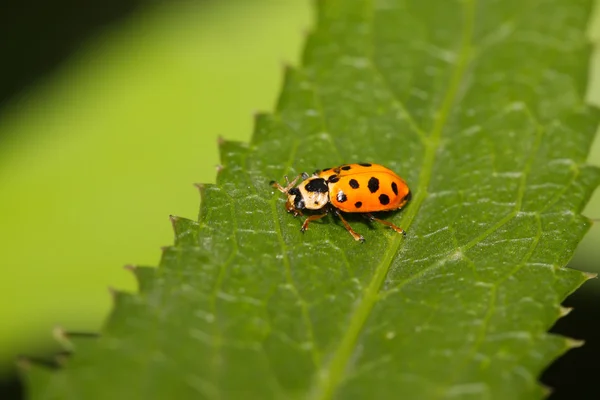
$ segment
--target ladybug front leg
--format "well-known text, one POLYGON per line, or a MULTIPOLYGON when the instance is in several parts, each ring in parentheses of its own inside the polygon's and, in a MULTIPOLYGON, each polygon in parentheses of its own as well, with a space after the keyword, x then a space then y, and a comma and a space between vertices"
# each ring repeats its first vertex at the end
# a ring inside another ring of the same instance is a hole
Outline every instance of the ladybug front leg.
POLYGON ((320 219, 326 216, 328 214, 326 213, 322 214, 317 214, 309 216, 304 222, 301 228, 301 232, 305 232, 308 228, 309 223, 316 220, 320 219))
POLYGON ((363 236, 355 232, 345 219, 344 219, 339 210, 335 209, 334 210, 335 214, 339 217, 347 231, 351 234, 356 241, 359 241, 364 242, 365 240, 363 236))
POLYGON ((375 221, 387 226, 391 228, 397 232, 403 234, 405 237, 406 233, 402 228, 401 228, 389 222, 375 217, 370 213, 365 213, 367 214, 364 214, 367 219, 371 221, 375 221))

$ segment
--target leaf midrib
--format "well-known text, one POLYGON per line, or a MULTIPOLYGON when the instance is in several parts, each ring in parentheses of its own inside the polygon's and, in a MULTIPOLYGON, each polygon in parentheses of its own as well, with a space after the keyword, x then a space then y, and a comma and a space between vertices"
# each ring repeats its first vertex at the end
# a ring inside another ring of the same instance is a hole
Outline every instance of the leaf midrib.
MULTIPOLYGON (((322 400, 332 399, 342 381, 347 365, 354 351, 355 345, 362 330, 372 310, 379 298, 379 293, 394 258, 403 240, 401 236, 397 234, 383 256, 382 260, 375 269, 375 273, 354 311, 350 316, 348 327, 328 362, 317 371, 316 382, 308 398, 322 400)), ((436 153, 438 149, 444 127, 456 98, 471 57, 473 31, 476 0, 466 0, 462 3, 464 22, 461 37, 459 56, 442 103, 435 118, 433 127, 425 142, 425 152, 415 196, 401 219, 401 226, 409 228, 427 195, 427 191, 431 178, 436 153)))

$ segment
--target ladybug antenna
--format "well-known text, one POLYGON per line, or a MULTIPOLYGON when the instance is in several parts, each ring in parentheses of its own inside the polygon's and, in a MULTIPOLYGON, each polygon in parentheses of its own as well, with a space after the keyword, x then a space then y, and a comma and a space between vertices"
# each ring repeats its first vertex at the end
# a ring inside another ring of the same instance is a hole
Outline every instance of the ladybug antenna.
POLYGON ((288 194, 289 190, 293 188, 300 177, 301 176, 298 176, 290 182, 287 176, 285 176, 286 185, 287 186, 283 187, 278 183, 273 181, 269 184, 273 187, 277 189, 283 193, 284 193, 288 194))

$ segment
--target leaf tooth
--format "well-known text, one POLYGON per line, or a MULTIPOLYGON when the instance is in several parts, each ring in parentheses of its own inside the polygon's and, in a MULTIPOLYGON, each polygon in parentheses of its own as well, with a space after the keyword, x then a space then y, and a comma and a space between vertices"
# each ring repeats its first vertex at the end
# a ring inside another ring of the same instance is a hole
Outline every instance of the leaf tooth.
POLYGON ((298 69, 288 64, 284 65, 283 80, 283 88, 280 93, 280 95, 276 103, 276 110, 281 111, 287 109, 290 103, 294 102, 293 97, 296 91, 292 89, 297 86, 298 79, 297 77, 298 69))
POLYGON ((543 399, 545 399, 552 395, 554 391, 554 388, 551 387, 543 384, 540 384, 540 385, 542 392, 543 399))
POLYGON ((136 272, 135 271, 138 267, 136 265, 130 264, 128 264, 123 267, 123 268, 128 271, 132 272, 136 272))
POLYGON ((17 369, 23 372, 29 372, 32 366, 32 360, 28 357, 23 355, 19 355, 16 360, 15 364, 16 364, 17 369))
POLYGON ((206 208, 206 204, 205 204, 207 199, 206 196, 206 189, 207 185, 205 184, 199 183, 195 183, 194 186, 198 189, 200 196, 200 205, 199 209, 198 222, 202 222, 203 218, 201 218, 207 214, 203 212, 206 208))
POLYGON ((160 248, 161 252, 161 256, 159 264, 159 268, 169 264, 169 262, 174 261, 176 261, 177 255, 177 249, 172 246, 163 246, 161 247, 160 248))
POLYGON ((582 340, 571 338, 566 337, 565 339, 565 343, 567 347, 567 349, 571 350, 570 349, 582 347, 585 343, 585 340, 582 340))
POLYGON ((64 348, 69 350, 73 350, 73 345, 71 341, 69 340, 65 331, 62 327, 58 326, 56 326, 52 331, 52 335, 55 340, 64 348))
POLYGON ((224 139, 219 145, 220 162, 224 168, 222 172, 218 177, 217 182, 221 182, 223 179, 228 177, 227 171, 236 174, 240 172, 227 167, 234 165, 238 166, 243 164, 243 159, 250 147, 247 142, 233 141, 224 139))
POLYGON ((100 335, 95 332, 79 332, 67 331, 60 326, 55 326, 50 333, 60 349, 47 356, 39 356, 21 355, 17 357, 16 364, 17 368, 25 372, 29 372, 34 365, 48 369, 56 369, 64 367, 73 353, 79 345, 90 340, 91 338, 95 339, 100 335))
POLYGON ((96 339, 101 335, 97 332, 84 332, 68 331, 64 330, 61 326, 56 326, 52 332, 53 337, 55 340, 64 351, 61 353, 63 357, 65 357, 75 352, 78 347, 79 346, 87 342, 91 339, 96 339))
POLYGON ((252 146, 258 146, 262 143, 269 142, 277 142, 281 140, 283 134, 290 134, 290 127, 282 122, 281 116, 275 114, 262 112, 257 112, 254 116, 254 128, 252 137, 250 142, 252 146))
POLYGON ((156 267, 143 267, 131 265, 126 265, 124 268, 133 273, 134 277, 135 277, 138 284, 138 292, 143 293, 148 292, 152 289, 155 282, 156 267))
POLYGON ((257 111, 253 114, 254 120, 255 127, 256 126, 260 126, 265 123, 271 120, 272 116, 272 114, 262 111, 257 111))
MULTIPOLYGON (((113 301, 113 310, 117 308, 122 300, 126 298, 135 297, 137 296, 137 293, 133 293, 118 289, 115 288, 111 286, 108 286, 108 291, 113 301)), ((136 270, 140 269, 136 266, 136 270)))
POLYGON ((570 307, 559 306, 559 318, 562 318, 568 315, 573 309, 574 308, 570 307))
POLYGON ((114 301, 115 301, 117 296, 118 296, 118 290, 111 286, 107 286, 109 287, 107 289, 110 295, 113 300, 114 301))
MULTIPOLYGON (((117 326, 122 322, 124 318, 129 318, 133 313, 138 312, 144 304, 143 301, 143 297, 137 294, 127 292, 109 287, 113 303, 111 308, 112 310, 109 314, 104 326, 102 330, 103 334, 111 335, 110 334, 112 326, 117 326)), ((137 266, 136 270, 140 268, 137 266)))
POLYGON ((45 357, 35 356, 21 355, 17 357, 16 364, 17 368, 23 372, 28 373, 35 367, 40 367, 47 370, 48 369, 55 370, 64 367, 70 355, 70 353, 66 351, 60 351, 49 356, 45 357))
POLYGON ((246 141, 228 140, 220 134, 217 139, 217 143, 220 155, 220 159, 223 164, 225 164, 224 160, 229 160, 233 156, 239 156, 245 154, 250 147, 250 144, 246 141))
POLYGON ((199 232, 205 227, 204 223, 210 209, 222 207, 230 203, 231 200, 226 191, 215 184, 195 184, 199 191, 200 195, 200 205, 197 223, 199 232))
POLYGON ((588 272, 582 272, 586 280, 596 279, 598 277, 598 273, 588 272))
POLYGON ((23 382, 27 382, 27 390, 28 398, 62 398, 65 396, 60 396, 51 389, 51 382, 55 374, 55 370, 61 367, 61 363, 64 363, 64 355, 54 356, 42 358, 43 357, 31 357, 22 355, 17 358, 15 364, 17 372, 23 382), (42 390, 31 383, 36 381, 45 382, 42 390))
POLYGON ((192 220, 181 217, 170 215, 169 219, 170 218, 172 225, 175 237, 174 238, 174 246, 196 246, 198 242, 198 228, 199 226, 197 221, 192 220))
POLYGON ((254 115, 254 129, 251 141, 252 144, 256 144, 269 135, 270 128, 273 117, 271 114, 263 112, 256 112, 254 115))

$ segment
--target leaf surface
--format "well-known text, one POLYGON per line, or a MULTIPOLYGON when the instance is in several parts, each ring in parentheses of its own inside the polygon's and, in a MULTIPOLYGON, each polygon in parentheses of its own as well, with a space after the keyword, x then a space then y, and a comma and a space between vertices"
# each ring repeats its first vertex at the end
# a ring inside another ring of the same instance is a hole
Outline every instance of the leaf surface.
POLYGON ((539 398, 543 392, 536 379, 542 369, 576 342, 546 333, 561 313, 560 302, 590 276, 564 267, 590 223, 579 214, 600 179, 598 170, 584 164, 599 116, 583 100, 589 49, 583 33, 591 1, 525 0, 513 1, 331 0, 319 2, 317 26, 309 36, 301 68, 289 68, 275 114, 258 116, 252 143, 221 142, 221 166, 216 185, 203 185, 199 222, 174 218, 176 244, 166 249, 158 269, 136 267, 141 294, 116 293, 114 310, 99 340, 66 336, 75 353, 57 373, 31 366, 27 375, 32 398, 158 398, 258 399, 449 398, 498 399, 539 398), (349 222, 366 238, 366 244, 355 243, 333 216, 314 223, 304 235, 299 232, 301 221, 284 212, 284 199, 267 182, 347 162, 374 162, 386 165, 404 177, 413 191, 413 200, 404 210, 385 217, 408 231, 407 237, 350 215, 349 222))

